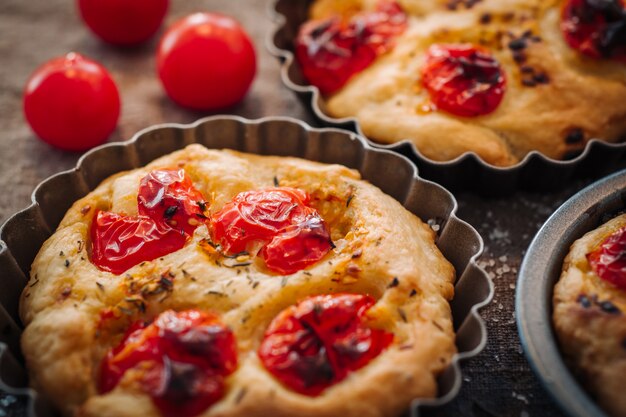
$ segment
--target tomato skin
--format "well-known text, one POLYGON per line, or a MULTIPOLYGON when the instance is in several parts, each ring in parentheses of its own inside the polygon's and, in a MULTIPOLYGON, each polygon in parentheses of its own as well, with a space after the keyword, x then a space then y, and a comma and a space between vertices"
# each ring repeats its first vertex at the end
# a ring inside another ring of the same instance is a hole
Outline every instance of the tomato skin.
POLYGON ((561 16, 561 30, 565 39, 569 46, 577 50, 582 54, 595 59, 612 59, 626 63, 626 3, 622 0, 593 1, 589 0, 569 0, 564 3, 561 16))
POLYGON ((140 215, 147 216, 154 220, 162 228, 170 227, 184 234, 191 236, 198 225, 206 219, 201 208, 204 204, 204 197, 194 186, 192 182, 183 169, 177 170, 156 170, 151 172, 141 180, 138 196, 138 210, 140 215))
POLYGON ((97 211, 91 226, 92 262, 101 269, 118 275, 144 261, 149 261, 181 249, 192 235, 197 227, 205 221, 206 217, 203 213, 205 209, 204 197, 195 187, 183 169, 177 170, 154 170, 141 179, 138 194, 138 216, 127 216, 109 212, 97 211))
POLYGON ((623 290, 626 290, 626 227, 622 227, 609 236, 593 251, 587 254, 588 261, 593 271, 603 280, 623 290))
POLYGON ((150 324, 139 321, 131 325, 119 345, 110 350, 103 359, 100 366, 99 389, 101 393, 109 392, 116 387, 128 371, 133 371, 131 378, 137 381, 141 389, 150 396, 165 417, 176 416, 191 417, 201 413, 221 398, 225 392, 224 379, 237 368, 237 352, 234 334, 215 315, 195 310, 176 312, 169 310, 162 313, 150 324))
POLYGON ((371 296, 355 294, 334 294, 308 297, 299 303, 284 310, 276 316, 267 329, 264 338, 258 351, 259 358, 267 370, 286 386, 301 394, 312 396, 318 396, 327 388, 345 378, 350 372, 361 368, 366 365, 388 347, 393 342, 393 334, 380 329, 372 329, 367 326, 366 312, 376 303, 371 296))
POLYGON ((135 45, 148 39, 158 30, 168 10, 169 0, 78 0, 78 6, 82 19, 92 32, 105 41, 112 44, 123 46, 135 45))
POLYGON ((250 245, 258 241, 267 241, 290 225, 303 222, 313 212, 308 206, 309 196, 301 190, 285 187, 239 193, 233 200, 212 216, 211 225, 212 235, 226 253, 234 254, 246 251, 250 245))
POLYGON ((52 146, 69 151, 83 151, 104 143, 110 134, 115 130, 120 112, 120 98, 116 85, 106 69, 99 64, 76 53, 68 53, 66 56, 55 58, 45 63, 32 74, 25 87, 23 108, 26 119, 37 136, 52 146))
POLYGON ((346 22, 337 17, 307 22, 301 26, 296 41, 296 57, 302 68, 304 77, 313 85, 317 86, 323 94, 330 94, 338 90, 345 85, 352 76, 368 67, 378 56, 387 52, 393 48, 395 38, 406 29, 407 16, 396 1, 383 0, 378 3, 376 10, 359 13, 346 22))
POLYGON ((157 60, 158 74, 165 89, 170 98, 181 106, 197 110, 216 110, 229 107, 241 101, 247 92, 254 78, 256 71, 256 56, 252 42, 242 27, 233 18, 213 13, 195 13, 184 18, 173 24, 161 39, 158 49, 157 60))
POLYGON ((261 255, 265 261, 267 267, 273 271, 282 275, 288 275, 304 269, 324 257, 332 246, 329 235, 322 220, 319 216, 311 216, 302 223, 286 228, 283 232, 273 237, 269 243, 262 248, 261 255))
POLYGON ((164 229, 159 227, 154 220, 144 216, 123 216, 116 213, 97 211, 91 229, 92 251, 91 261, 101 269, 119 275, 134 266, 144 261, 150 261, 180 249, 184 246, 187 236, 171 228, 164 229))
POLYGON ((284 275, 292 274, 313 264, 325 256, 333 248, 328 229, 316 210, 309 206, 309 195, 302 190, 286 187, 264 189, 240 193, 211 218, 210 231, 213 241, 221 246, 222 251, 231 255, 243 252, 254 252, 260 247, 259 255, 265 260, 265 264, 271 271, 284 275))
POLYGON ((428 92, 433 103, 440 109, 455 115, 463 117, 475 117, 485 115, 495 111, 502 101, 505 92, 506 82, 505 73, 500 65, 489 52, 480 47, 469 44, 434 44, 429 48, 422 71, 422 83, 428 92))

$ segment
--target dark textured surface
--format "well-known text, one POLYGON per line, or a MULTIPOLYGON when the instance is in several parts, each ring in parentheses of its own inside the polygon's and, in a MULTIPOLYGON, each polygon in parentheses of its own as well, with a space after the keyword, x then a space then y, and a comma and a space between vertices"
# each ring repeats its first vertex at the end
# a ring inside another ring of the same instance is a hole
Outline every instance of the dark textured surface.
MULTIPOLYGON (((2 129, 0 136, 0 222, 29 203, 30 194, 36 184, 51 174, 74 166, 79 155, 54 150, 36 139, 25 124, 21 111, 21 91, 30 73, 45 60, 73 50, 100 61, 110 70, 120 89, 123 103, 122 116, 112 141, 127 139, 140 129, 162 122, 189 122, 208 114, 186 111, 175 106, 164 96, 154 71, 155 39, 139 49, 121 50, 102 44, 84 28, 74 12, 72 0, 0 0, 0 118, 2 129)), ((485 238, 486 251, 481 261, 492 276, 496 287, 494 301, 482 314, 488 322, 489 342, 484 352, 463 365, 465 380, 459 397, 446 407, 428 414, 439 416, 561 416, 530 370, 519 344, 513 313, 513 304, 517 271, 525 249, 543 221, 566 199, 590 181, 583 179, 568 184, 560 191, 549 194, 516 193, 505 199, 484 199, 472 194, 459 194, 460 217, 472 223, 485 238)), ((217 10, 234 16, 244 25, 255 40, 258 57, 258 74, 252 89, 244 102, 227 112, 253 118, 272 115, 286 115, 312 122, 310 117, 291 92, 282 86, 278 72, 279 65, 264 49, 265 37, 272 27, 267 12, 268 0, 224 0, 218 1, 174 0, 166 24, 187 13, 200 10, 217 10)), ((0 396, 0 415, 17 415, 5 397, 0 396)))

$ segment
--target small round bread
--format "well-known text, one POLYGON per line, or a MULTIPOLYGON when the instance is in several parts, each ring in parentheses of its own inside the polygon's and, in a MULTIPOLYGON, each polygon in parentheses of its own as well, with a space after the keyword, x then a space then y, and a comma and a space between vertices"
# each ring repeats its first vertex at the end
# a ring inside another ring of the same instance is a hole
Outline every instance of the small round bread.
POLYGON ((581 381, 597 400, 601 407, 614 416, 626 416, 626 397, 623 392, 626 382, 626 295, 625 291, 600 278, 590 266, 587 255, 597 249, 607 237, 626 225, 626 215, 620 215, 585 235, 573 244, 564 262, 562 275, 554 290, 553 304, 554 308, 553 317, 555 329, 562 350, 569 363, 579 376, 581 381))
POLYGON ((225 380, 225 396, 199 415, 206 416, 392 416, 406 410, 413 398, 437 396, 437 376, 447 367, 456 351, 449 301, 454 295, 454 269, 436 247, 434 231, 392 198, 362 179, 357 172, 340 165, 328 165, 295 158, 250 155, 231 151, 209 150, 200 145, 192 145, 137 169, 115 175, 102 182, 95 190, 72 205, 54 234, 44 243, 32 266, 30 281, 23 293, 19 312, 26 327, 21 341, 33 386, 67 415, 120 417, 161 415, 147 394, 120 384, 105 394, 100 393, 97 382, 103 357, 113 347, 118 345, 132 320, 150 320, 165 311, 195 309, 216 314, 232 330, 237 342, 238 366, 225 380), (183 248, 153 261, 140 263, 119 276, 102 270, 90 261, 90 228, 96 209, 136 216, 138 188, 142 178, 155 169, 176 169, 183 168, 207 201, 210 213, 215 213, 240 192, 282 186, 302 189, 311 195, 311 203, 326 223, 335 246, 321 261, 289 276, 271 273, 257 261, 238 265, 207 247, 208 228, 201 224, 183 248), (372 361, 316 396, 300 395, 279 382, 263 367, 257 352, 269 324, 282 311, 309 296, 341 293, 368 294, 377 302, 368 312, 376 327, 393 333, 393 343, 372 361), (169 284, 158 291, 143 291, 165 276, 169 284), (115 311, 115 318, 102 325, 102 313, 115 311))
MULTIPOLYGON (((554 0, 398 0, 409 17, 406 30, 395 39, 395 47, 389 52, 381 55, 364 70, 354 75, 341 89, 326 96, 322 109, 329 115, 337 118, 356 117, 364 134, 380 143, 393 143, 404 140, 412 141, 421 154, 435 161, 450 161, 468 152, 474 152, 487 163, 497 166, 510 166, 520 162, 530 151, 537 151, 551 158, 564 159, 580 153, 591 138, 614 142, 621 140, 626 132, 626 64, 617 60, 595 59, 584 56, 567 44, 561 32, 561 11, 564 1, 554 0), (503 99, 494 112, 474 117, 461 117, 432 107, 428 91, 422 84, 420 72, 424 66, 427 51, 432 44, 472 44, 489 51, 502 68, 506 81, 503 99)), ((362 10, 374 10, 379 0, 317 0, 311 8, 310 19, 322 19, 334 15, 350 15, 362 10)))

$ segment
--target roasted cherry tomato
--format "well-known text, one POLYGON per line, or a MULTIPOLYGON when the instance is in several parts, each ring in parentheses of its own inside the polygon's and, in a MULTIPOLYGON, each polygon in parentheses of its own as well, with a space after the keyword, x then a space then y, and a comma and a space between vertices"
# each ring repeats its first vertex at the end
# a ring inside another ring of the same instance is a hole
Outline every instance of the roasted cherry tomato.
POLYGON ((150 396, 165 417, 175 416, 190 417, 198 415, 220 399, 224 392, 224 378, 233 372, 237 366, 236 342, 233 333, 216 316, 195 310, 189 310, 178 313, 170 310, 160 314, 152 324, 138 322, 131 326, 119 345, 108 352, 101 363, 99 383, 100 392, 105 393, 111 391, 123 380, 127 383, 135 383, 150 396))
POLYGON ((626 62, 626 6, 623 0, 567 0, 564 5, 561 18, 561 29, 568 44, 585 55, 594 58, 614 59, 619 61, 626 62))
POLYGON ((154 170, 141 180, 138 195, 138 206, 139 216, 126 216, 109 212, 97 212, 91 228, 92 252, 92 262, 101 269, 117 274, 121 274, 128 269, 144 261, 149 261, 181 249, 197 227, 205 221, 206 204, 202 195, 193 185, 190 178, 181 170, 154 170))
POLYGON ((325 224, 315 209, 309 207, 309 195, 302 190, 286 187, 265 190, 244 192, 237 195, 233 200, 212 216, 210 232, 214 242, 219 244, 225 253, 234 254, 246 251, 255 254, 258 249, 268 268, 273 271, 285 275, 296 272, 320 260, 332 247, 330 236, 325 224))
POLYGON ((89 28, 98 36, 105 41, 117 45, 132 45, 140 43, 151 37, 159 28, 167 12, 169 0, 78 0, 78 5, 82 18, 89 28))
POLYGON ((192 235, 197 226, 206 219, 204 212, 206 208, 206 204, 202 195, 194 186, 192 182, 183 169, 177 170, 154 170, 141 180, 138 196, 138 214, 150 217, 161 227, 168 226, 188 235, 192 235))
POLYGON ((159 227, 155 221, 145 216, 125 216, 110 212, 97 211, 91 229, 92 251, 91 258, 93 263, 101 269, 119 275, 134 266, 144 261, 149 261, 168 254, 182 248, 187 240, 187 236, 173 229, 159 227))
POLYGON ((588 261, 593 271, 602 279, 612 284, 621 289, 626 290, 626 226, 618 230, 605 239, 596 250, 586 255, 588 261))
POLYGON ((33 131, 44 141, 63 150, 80 151, 102 144, 115 129, 120 111, 120 100, 117 88, 109 73, 100 64, 75 53, 70 53, 65 56, 50 60, 35 71, 27 82, 24 92, 24 114, 33 131))
POLYGON ((365 366, 390 345, 393 340, 393 334, 380 329, 374 329, 367 326, 366 312, 376 303, 371 296, 352 294, 337 294, 310 297, 283 311, 272 321, 266 332, 258 353, 264 367, 286 386, 299 393, 315 397, 330 386, 344 379, 350 372, 365 366))
POLYGON ((253 45, 248 35, 236 21, 229 17, 211 13, 195 13, 177 22, 165 33, 158 47, 157 63, 159 76, 166 91, 170 98, 182 106, 199 110, 216 110, 231 106, 242 100, 253 81, 256 71, 256 58, 253 45))
POLYGON ((269 269, 282 275, 288 275, 304 269, 310 265, 315 263, 325 256, 332 247, 328 231, 322 219, 317 215, 312 215, 303 222, 287 227, 282 231, 274 236, 261 250, 261 255, 269 269))
POLYGON ((474 117, 488 114, 494 111, 499 105, 505 93, 505 74, 499 63, 484 49, 468 44, 455 44, 443 45, 435 44, 430 47, 427 53, 425 64, 422 69, 422 82, 434 104, 440 109, 455 115, 465 117, 474 117))
POLYGON ((395 1, 384 0, 379 2, 377 10, 362 12, 354 16, 348 21, 343 21, 338 17, 332 17, 327 19, 308 22, 302 26, 296 40, 296 56, 301 66, 305 78, 313 85, 317 86, 323 94, 329 94, 338 90, 355 74, 368 67, 376 57, 392 49, 395 37, 402 33, 406 29, 407 16, 395 1))

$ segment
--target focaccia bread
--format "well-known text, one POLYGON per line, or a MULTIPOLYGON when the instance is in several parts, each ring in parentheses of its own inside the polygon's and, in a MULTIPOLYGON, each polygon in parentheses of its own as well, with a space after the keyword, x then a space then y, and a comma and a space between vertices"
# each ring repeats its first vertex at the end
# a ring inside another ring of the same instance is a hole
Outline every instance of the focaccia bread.
POLYGON ((555 329, 563 352, 580 379, 597 400, 599 404, 613 416, 626 416, 626 398, 623 394, 623 388, 626 383, 626 293, 626 263, 624 262, 626 250, 626 215, 620 215, 585 235, 573 244, 564 262, 562 275, 554 290, 553 304, 554 308, 553 317, 555 329))
POLYGON ((335 118, 356 117, 364 134, 378 142, 387 144, 409 139, 425 157, 438 161, 450 161, 468 152, 474 152, 487 163, 498 166, 511 166, 522 160, 530 151, 537 151, 553 159, 567 159, 579 154, 591 138, 614 142, 623 139, 626 132, 626 9, 621 0, 594 2, 590 0, 398 0, 316 0, 309 11, 311 21, 302 26, 296 44, 296 53, 305 77, 324 92, 323 111, 335 118), (575 23, 585 13, 598 22, 585 26, 575 23))
POLYGON ((29 282, 22 295, 20 312, 25 328, 21 343, 33 386, 67 415, 120 417, 127 416, 388 416, 403 412, 414 398, 437 396, 437 376, 447 367, 456 351, 449 301, 453 296, 454 269, 436 248, 432 229, 390 197, 346 167, 284 157, 257 156, 230 151, 211 150, 193 144, 140 168, 112 176, 70 208, 54 234, 47 240, 34 261, 29 282))

